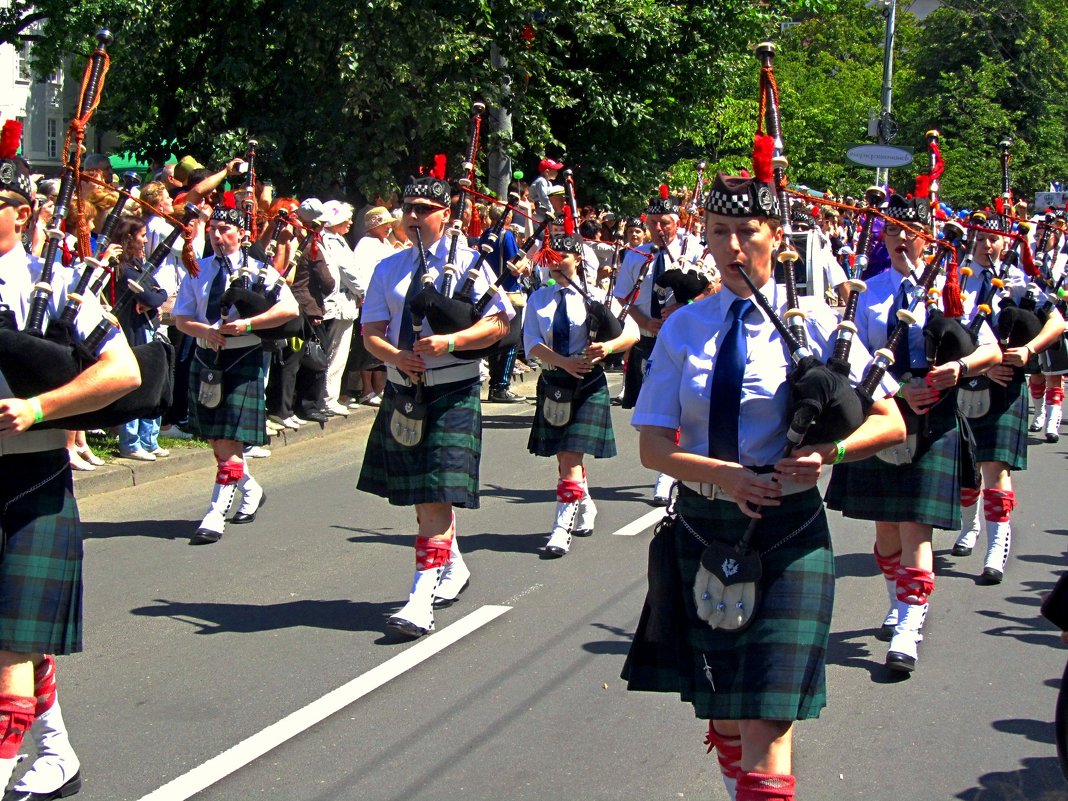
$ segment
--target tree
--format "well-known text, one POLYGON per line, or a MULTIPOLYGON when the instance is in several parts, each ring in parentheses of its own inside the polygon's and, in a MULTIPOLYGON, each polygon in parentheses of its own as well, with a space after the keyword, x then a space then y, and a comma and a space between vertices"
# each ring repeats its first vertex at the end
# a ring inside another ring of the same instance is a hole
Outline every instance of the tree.
POLYGON ((506 144, 526 167, 548 152, 563 157, 574 169, 583 199, 631 206, 650 191, 680 157, 698 157, 709 136, 704 121, 734 108, 723 100, 740 77, 755 73, 755 63, 741 55, 795 7, 821 7, 812 0, 775 0, 759 4, 736 0, 694 4, 676 0, 562 0, 550 10, 531 0, 366 0, 357 6, 342 0, 187 0, 97 0, 68 7, 49 0, 38 5, 46 12, 43 45, 35 51, 35 69, 49 71, 67 49, 87 50, 93 29, 105 21, 114 27, 113 63, 97 122, 120 133, 124 147, 157 159, 172 149, 215 161, 243 152, 246 137, 260 140, 261 173, 273 176, 282 191, 385 194, 436 152, 446 152, 455 174, 466 138, 469 103, 478 96, 492 104, 505 102, 502 76, 490 66, 489 49, 494 43, 506 60, 515 138, 506 144))

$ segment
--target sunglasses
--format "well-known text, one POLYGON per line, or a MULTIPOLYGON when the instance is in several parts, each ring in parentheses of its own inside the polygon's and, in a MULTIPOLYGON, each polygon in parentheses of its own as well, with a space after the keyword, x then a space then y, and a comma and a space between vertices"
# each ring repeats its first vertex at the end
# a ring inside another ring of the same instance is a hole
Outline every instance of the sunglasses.
POLYGON ((404 214, 414 214, 417 216, 427 216, 432 213, 446 210, 446 207, 441 207, 428 204, 422 204, 404 203, 401 208, 404 214))

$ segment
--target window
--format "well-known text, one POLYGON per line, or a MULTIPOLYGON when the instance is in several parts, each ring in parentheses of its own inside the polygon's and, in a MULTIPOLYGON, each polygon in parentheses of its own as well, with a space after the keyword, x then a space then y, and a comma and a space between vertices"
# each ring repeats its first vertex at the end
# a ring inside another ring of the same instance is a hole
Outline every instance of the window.
POLYGON ((57 138, 58 126, 56 118, 48 118, 46 124, 47 157, 51 159, 57 158, 58 150, 58 142, 57 138))
POLYGON ((28 83, 31 79, 30 52, 30 44, 27 42, 15 50, 16 73, 18 82, 23 83, 28 83))

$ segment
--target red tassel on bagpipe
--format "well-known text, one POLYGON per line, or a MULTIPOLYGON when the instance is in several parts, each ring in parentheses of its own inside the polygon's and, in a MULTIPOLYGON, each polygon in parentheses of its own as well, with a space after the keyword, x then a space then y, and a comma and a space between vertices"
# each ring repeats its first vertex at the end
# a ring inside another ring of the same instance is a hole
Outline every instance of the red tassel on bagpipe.
POLYGON ((1032 278, 1040 276, 1040 271, 1035 262, 1031 247, 1025 242, 1020 246, 1021 266, 1027 275, 1032 278))
POLYGON ((19 121, 11 119, 4 123, 0 136, 0 158, 5 159, 13 159, 17 154, 21 144, 22 129, 22 125, 19 121))
POLYGON ((940 179, 944 172, 945 168, 945 163, 940 151, 940 147, 937 141, 929 141, 929 150, 935 155, 935 164, 929 175, 931 180, 936 180, 940 179))
POLYGON ((564 233, 567 235, 574 235, 576 229, 575 220, 570 206, 565 206, 564 213, 564 219, 563 223, 564 233))
POLYGON ((770 135, 758 133, 754 136, 753 157, 754 176, 756 180, 765 183, 774 183, 774 173, 772 161, 774 149, 774 139, 770 135))
POLYGON ((962 318, 964 314, 959 277, 958 262, 954 259, 948 263, 946 277, 942 292, 942 299, 944 316, 948 318, 962 318))

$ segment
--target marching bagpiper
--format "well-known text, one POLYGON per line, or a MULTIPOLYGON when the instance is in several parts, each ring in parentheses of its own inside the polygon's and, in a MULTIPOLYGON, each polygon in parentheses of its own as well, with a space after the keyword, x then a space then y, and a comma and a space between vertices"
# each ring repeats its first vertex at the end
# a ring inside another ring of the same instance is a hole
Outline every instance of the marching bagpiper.
POLYGON ((638 340, 637 326, 629 318, 624 329, 600 331, 601 327, 610 325, 611 307, 594 298, 582 278, 583 239, 571 232, 554 237, 550 244, 560 260, 549 265, 550 282, 531 295, 527 307, 524 328, 525 353, 544 363, 537 390, 537 407, 527 446, 537 456, 556 457, 558 463, 557 506, 550 537, 545 547, 545 555, 559 557, 568 553, 573 537, 592 536, 597 510, 590 493, 584 454, 603 459, 617 455, 610 413, 611 404, 602 361, 613 353, 625 350, 638 340))

